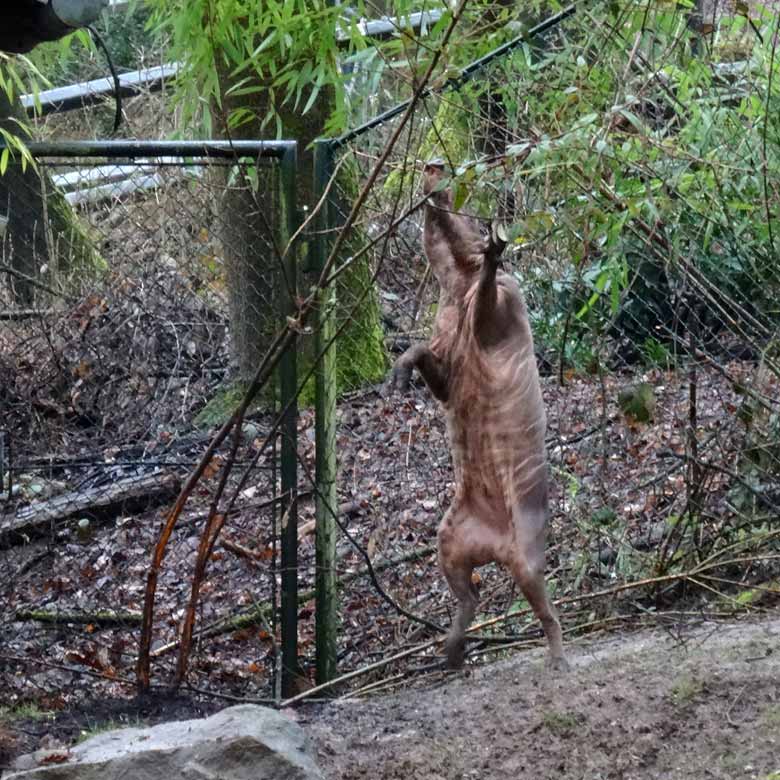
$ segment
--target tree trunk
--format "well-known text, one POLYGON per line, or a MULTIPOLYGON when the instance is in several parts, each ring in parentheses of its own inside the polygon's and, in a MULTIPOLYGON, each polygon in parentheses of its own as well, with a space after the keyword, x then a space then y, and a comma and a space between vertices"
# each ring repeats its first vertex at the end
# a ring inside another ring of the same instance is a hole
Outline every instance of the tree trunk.
MULTIPOLYGON (((9 302, 28 308, 45 303, 46 290, 65 291, 86 272, 91 275, 105 267, 105 263, 96 252, 66 199, 53 185, 45 170, 38 166, 38 170, 28 165, 24 170, 17 159, 10 162, 4 175, 0 175, 0 217, 6 223, 0 253, 0 270, 5 279, 0 288, 7 290, 9 302)), ((11 103, 4 90, 0 89, 0 128, 15 135, 24 116, 21 109, 11 103)))
POLYGON ((703 37, 705 28, 704 22, 705 8, 705 0, 695 0, 694 6, 689 10, 688 26, 692 33, 691 42, 691 51, 694 56, 699 56, 701 52, 701 38, 703 37))
MULTIPOLYGON (((278 261, 256 237, 268 235, 270 225, 278 214, 276 188, 270 187, 253 195, 249 191, 231 193, 223 202, 223 222, 230 240, 225 249, 226 255, 233 352, 240 378, 245 379, 252 374, 273 330, 273 324, 265 315, 276 295, 273 288, 274 266, 278 261)), ((339 340, 337 363, 340 390, 352 389, 362 384, 379 381, 384 375, 386 364, 378 298, 373 288, 368 261, 357 262, 339 279, 337 295, 339 310, 349 321, 339 340), (356 297, 367 291, 359 307, 354 307, 356 297)), ((310 209, 316 204, 313 189, 313 141, 321 136, 331 107, 331 96, 324 89, 310 110, 304 116, 292 106, 277 107, 281 117, 283 137, 298 141, 298 173, 296 185, 299 208, 306 206, 310 209)), ((244 124, 230 135, 235 140, 267 137, 273 124, 263 129, 258 121, 244 124)), ((356 184, 347 173, 339 182, 339 190, 349 198, 356 194, 356 184)), ((265 93, 260 93, 259 98, 250 108, 260 117, 265 116, 270 108, 265 93)), ((246 106, 247 97, 223 100, 227 112, 239 105, 246 106)), ((361 245, 366 239, 358 235, 353 238, 353 245, 361 245)), ((306 372, 310 364, 305 355, 300 367, 306 372)), ((299 105, 305 105, 308 95, 304 92, 299 105)), ((223 77, 223 95, 229 85, 223 77)))
POLYGON ((223 175, 221 185, 225 187, 225 194, 220 203, 222 233, 221 237, 224 255, 233 360, 240 381, 245 383, 250 381, 280 320, 278 309, 275 305, 276 293, 274 280, 280 277, 278 261, 273 249, 271 231, 282 218, 278 195, 279 179, 275 172, 268 174, 270 180, 265 182, 262 191, 254 192, 246 180, 238 186, 228 181, 234 169, 227 168, 220 171, 223 175))

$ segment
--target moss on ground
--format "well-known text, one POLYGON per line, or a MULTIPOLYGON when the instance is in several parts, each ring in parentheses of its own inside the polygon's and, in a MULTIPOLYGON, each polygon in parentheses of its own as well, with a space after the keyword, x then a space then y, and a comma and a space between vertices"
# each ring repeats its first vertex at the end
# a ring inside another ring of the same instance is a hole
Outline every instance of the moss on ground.
MULTIPOLYGON (((243 399, 249 386, 243 382, 237 381, 219 388, 196 416, 194 422, 197 428, 206 429, 221 426, 233 413, 243 399)), ((258 410, 267 405, 267 399, 264 401, 262 392, 249 407, 247 414, 258 410)))

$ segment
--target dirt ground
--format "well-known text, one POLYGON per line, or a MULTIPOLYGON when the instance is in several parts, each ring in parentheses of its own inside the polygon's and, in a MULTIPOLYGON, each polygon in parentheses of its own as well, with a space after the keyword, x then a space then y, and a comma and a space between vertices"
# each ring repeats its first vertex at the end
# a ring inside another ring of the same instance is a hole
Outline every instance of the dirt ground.
MULTIPOLYGON (((469 666, 462 672, 437 674, 390 694, 376 694, 374 698, 344 699, 286 709, 285 714, 299 722, 311 737, 318 762, 328 780, 453 780, 515 778, 522 780, 693 780, 718 779, 780 780, 780 612, 762 617, 728 622, 699 621, 669 626, 666 630, 648 630, 597 640, 582 640, 568 645, 569 673, 553 675, 546 671, 542 649, 513 653, 495 663, 469 666)), ((126 699, 98 700, 46 722, 18 721, 9 727, 20 739, 0 763, 9 767, 14 756, 41 747, 66 746, 100 729, 206 716, 230 703, 184 695, 168 698, 160 691, 148 700, 126 699)))
POLYGON ((320 763, 328 778, 346 780, 353 778, 443 780, 506 778, 613 780, 706 778, 776 780, 780 777, 780 615, 758 621, 725 623, 703 622, 679 630, 645 632, 604 641, 582 642, 569 647, 570 672, 562 676, 546 674, 542 650, 513 655, 502 661, 449 676, 434 685, 367 700, 351 700, 304 708, 297 716, 314 737, 320 763))

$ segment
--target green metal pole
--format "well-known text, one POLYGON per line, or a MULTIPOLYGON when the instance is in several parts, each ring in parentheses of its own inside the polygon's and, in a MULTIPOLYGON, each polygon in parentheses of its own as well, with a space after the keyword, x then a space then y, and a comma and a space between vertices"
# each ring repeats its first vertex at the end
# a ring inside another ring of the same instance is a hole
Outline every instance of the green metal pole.
MULTIPOLYGON (((336 331, 336 287, 320 291, 316 309, 315 342, 315 355, 320 356, 315 375, 315 414, 316 548, 316 609, 315 616, 316 682, 322 684, 334 678, 337 672, 338 597, 335 564, 337 531, 335 516, 337 503, 336 488, 336 343, 330 343, 336 331)), ((313 271, 320 272, 328 255, 328 245, 334 229, 333 213, 327 198, 316 217, 316 231, 310 243, 310 266, 313 271)), ((314 201, 318 202, 326 190, 334 169, 333 150, 328 140, 316 141, 314 153, 314 201)))
MULTIPOLYGON (((297 451, 297 339, 290 346, 281 358, 279 366, 280 408, 286 410, 280 426, 281 440, 281 461, 280 465, 282 498, 281 547, 281 643, 282 665, 282 696, 286 698, 296 693, 296 679, 299 675, 298 652, 298 584, 297 451)), ((297 227, 296 181, 297 147, 290 147, 280 160, 280 182, 282 213, 281 226, 282 246, 286 246, 297 227)), ((291 247, 284 259, 279 287, 279 300, 282 324, 290 316, 296 315, 297 277, 296 252, 291 247)))

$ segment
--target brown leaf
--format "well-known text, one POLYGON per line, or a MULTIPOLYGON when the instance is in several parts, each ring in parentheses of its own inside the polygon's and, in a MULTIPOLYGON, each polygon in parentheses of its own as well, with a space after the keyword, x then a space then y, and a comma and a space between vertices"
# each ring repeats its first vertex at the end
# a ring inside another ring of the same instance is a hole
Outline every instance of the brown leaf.
POLYGON ((218 473, 222 466, 224 460, 219 456, 214 456, 207 465, 204 470, 203 475, 203 479, 211 479, 218 473))
POLYGON ((58 752, 53 752, 47 754, 39 760, 39 764, 51 764, 62 763, 68 761, 71 755, 67 752, 60 753, 58 752))
POLYGON ((106 672, 106 666, 96 654, 91 652, 81 653, 77 651, 69 650, 64 655, 64 659, 73 663, 89 667, 101 672, 106 672))
POLYGON ((74 375, 79 378, 84 378, 91 372, 92 368, 91 362, 87 359, 82 359, 79 363, 73 370, 74 375))

